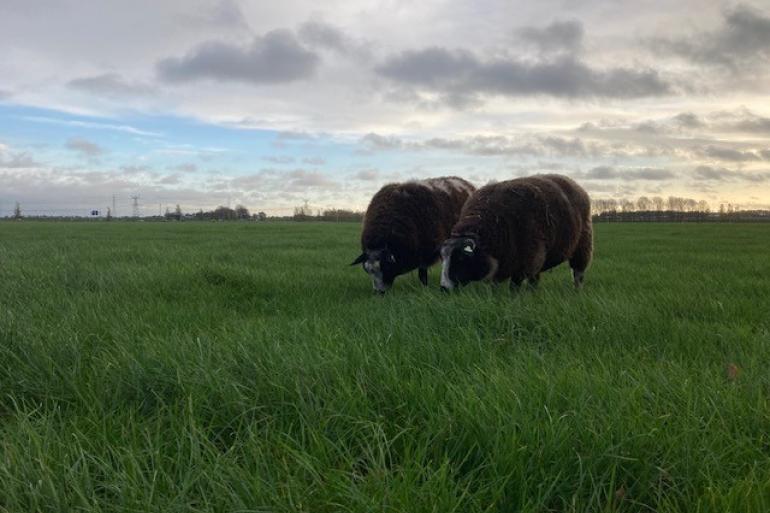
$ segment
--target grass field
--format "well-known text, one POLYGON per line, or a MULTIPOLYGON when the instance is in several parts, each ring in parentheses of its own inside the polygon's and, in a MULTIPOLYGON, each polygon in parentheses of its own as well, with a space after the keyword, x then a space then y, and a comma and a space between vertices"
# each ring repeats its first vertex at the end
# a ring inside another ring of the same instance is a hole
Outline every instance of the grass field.
POLYGON ((6 222, 0 226, 0 512, 87 511, 474 512, 552 511, 767 512, 770 502, 770 225, 700 225, 606 224, 596 226, 596 254, 583 291, 573 291, 566 266, 545 274, 538 291, 511 294, 506 286, 474 285, 448 297, 438 291, 438 267, 431 270, 431 288, 422 289, 415 274, 399 278, 392 293, 376 298, 363 271, 346 265, 359 253, 357 224, 60 223, 6 222))

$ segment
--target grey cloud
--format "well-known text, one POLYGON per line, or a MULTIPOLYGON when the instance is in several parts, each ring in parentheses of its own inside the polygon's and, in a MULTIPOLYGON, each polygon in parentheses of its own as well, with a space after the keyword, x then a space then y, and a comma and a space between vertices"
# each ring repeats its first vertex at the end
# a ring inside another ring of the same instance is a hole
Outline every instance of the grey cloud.
POLYGON ((430 139, 422 143, 415 143, 417 148, 424 149, 435 149, 455 151, 461 151, 469 154, 485 156, 510 155, 540 155, 542 150, 529 143, 521 143, 503 136, 475 136, 464 139, 446 139, 436 138, 430 139))
POLYGON ((9 91, 5 90, 0 90, 0 101, 2 101, 11 97, 12 95, 13 94, 9 91))
POLYGON ((761 149, 760 154, 764 160, 770 160, 770 149, 766 149, 768 150, 762 150, 761 149))
POLYGON ((402 148, 403 144, 402 140, 400 138, 393 136, 385 136, 374 133, 369 133, 362 137, 361 142, 375 149, 389 150, 402 148))
POLYGON ((611 180, 618 179, 627 181, 638 180, 652 180, 657 181, 674 179, 676 175, 671 170, 656 168, 624 168, 620 169, 608 166, 597 166, 586 172, 580 177, 590 180, 611 180))
POLYGON ((723 167, 699 166, 693 170, 693 175, 696 179, 706 181, 735 181, 737 180, 758 183, 770 181, 770 171, 753 171, 755 172, 745 171, 731 170, 723 167))
POLYGON ((572 51, 576 51, 581 48, 584 31, 582 24, 576 20, 570 20, 568 21, 560 21, 554 22, 545 27, 526 27, 518 30, 517 35, 523 40, 532 43, 539 49, 544 52, 559 51, 563 50, 572 51))
POLYGON ((651 121, 647 121, 638 123, 632 126, 632 129, 637 132, 648 134, 657 134, 663 131, 662 127, 656 123, 651 121))
POLYGON ((483 95, 522 96, 545 95, 566 98, 636 98, 672 94, 672 87, 652 69, 637 70, 629 68, 593 69, 572 56, 564 56, 537 62, 528 62, 511 59, 482 60, 467 51, 435 47, 416 51, 407 51, 388 59, 376 69, 380 75, 398 83, 428 90, 443 95, 445 103, 460 106, 483 95))
POLYGON ((290 140, 297 141, 312 140, 318 136, 307 132, 299 131, 287 131, 285 130, 277 132, 276 138, 280 140, 290 140))
POLYGON ((735 111, 720 111, 697 116, 691 113, 681 113, 675 116, 660 120, 648 120, 630 124, 626 121, 590 123, 581 124, 575 131, 583 137, 589 138, 587 145, 598 153, 608 152, 616 156, 631 155, 652 157, 656 156, 687 159, 702 158, 736 162, 750 162, 767 158, 757 146, 767 146, 766 141, 753 143, 749 140, 741 140, 734 137, 723 137, 728 133, 749 133, 754 136, 770 134, 770 119, 756 115, 746 109, 739 109, 735 111), (683 130, 687 135, 683 136, 683 130))
POLYGON ((29 153, 23 152, 6 152, 2 150, 2 146, 0 146, 0 168, 5 169, 15 169, 32 168, 41 166, 42 164, 36 161, 29 153))
POLYGON ((323 165, 327 162, 324 158, 320 157, 306 157, 302 159, 302 163, 317 166, 323 165))
POLYGON ((668 51, 699 63, 722 66, 732 69, 737 69, 770 59, 770 18, 763 12, 749 6, 741 4, 723 12, 723 25, 716 31, 698 33, 686 38, 670 39, 661 38, 653 42, 654 47, 668 51))
POLYGON ((676 115, 672 120, 682 127, 691 129, 703 127, 704 125, 703 121, 699 117, 692 113, 686 112, 676 115))
POLYGON ((269 162, 279 164, 287 164, 292 163, 295 161, 294 157, 287 155, 272 155, 268 156, 263 156, 262 159, 269 162))
POLYGON ((457 151, 471 155, 488 156, 536 156, 581 157, 606 153, 620 154, 619 150, 601 146, 594 142, 587 143, 577 137, 569 138, 557 136, 534 136, 526 138, 516 138, 505 136, 496 136, 480 135, 454 139, 442 138, 433 138, 422 141, 407 141, 394 136, 385 136, 374 133, 369 133, 360 140, 370 150, 388 151, 397 150, 417 151, 432 150, 457 151))
POLYGON ((292 32, 285 30, 274 30, 260 37, 256 37, 249 47, 241 47, 219 41, 209 41, 201 44, 181 58, 167 58, 157 63, 157 71, 162 79, 172 82, 178 82, 208 79, 223 81, 239 81, 260 84, 271 84, 295 81, 312 77, 319 65, 320 59, 318 55, 301 45, 292 32))
POLYGON ((120 167, 121 174, 130 175, 136 175, 149 172, 152 170, 149 166, 143 165, 125 165, 120 167))
POLYGON ((578 138, 567 139, 559 137, 545 137, 542 141, 543 145, 553 149, 557 153, 561 155, 583 156, 587 154, 587 150, 582 140, 578 138))
POLYGON ((671 171, 666 169, 652 168, 640 168, 638 169, 632 169, 623 173, 623 179, 630 180, 638 179, 641 180, 667 180, 675 178, 677 176, 671 171))
POLYGON ((743 151, 732 148, 720 147, 710 145, 700 150, 700 154, 706 157, 726 161, 733 161, 738 162, 755 161, 760 160, 759 156, 755 153, 750 151, 743 151))
POLYGON ((223 189, 230 187, 234 187, 239 189, 246 190, 261 189, 265 184, 267 175, 264 171, 259 173, 248 175, 239 176, 232 179, 226 184, 221 185, 223 189))
POLYGON ((614 168, 607 166, 599 166, 593 168, 584 174, 584 178, 589 179, 595 179, 599 180, 612 179, 618 177, 618 173, 614 168))
POLYGON ((314 171, 309 171, 301 169, 296 169, 287 175, 290 179, 289 186, 289 190, 295 190, 308 188, 329 189, 335 189, 339 187, 339 184, 321 173, 314 171))
POLYGON ((770 118, 750 114, 743 118, 728 125, 728 127, 736 131, 748 133, 770 134, 770 118))
POLYGON ((298 33, 300 38, 307 43, 332 49, 341 52, 345 52, 348 45, 347 38, 343 32, 335 27, 320 21, 309 21, 300 26, 298 33))
POLYGON ((67 85, 74 89, 93 94, 111 97, 123 97, 152 94, 156 89, 150 85, 126 80, 122 75, 115 73, 107 73, 94 76, 75 79, 68 82, 67 85))
POLYGON ((424 141, 407 141, 394 136, 385 136, 374 133, 369 133, 361 139, 361 142, 371 149, 376 150, 408 150, 417 151, 433 149, 451 151, 457 151, 484 156, 507 155, 536 155, 543 151, 528 143, 520 144, 504 136, 477 136, 460 139, 432 138, 424 141))
POLYGON ((723 168, 716 168, 708 166, 699 166, 695 168, 693 173, 695 178, 702 180, 715 181, 721 181, 725 179, 726 174, 731 172, 723 168))
POLYGON ((319 20, 313 20, 303 23, 298 30, 298 36, 301 41, 314 48, 320 48, 330 50, 343 55, 350 55, 360 57, 365 57, 369 56, 370 52, 367 44, 358 41, 352 38, 339 28, 319 20))
POLYGON ((198 171, 198 166, 193 163, 183 163, 175 166, 171 167, 172 170, 179 171, 187 173, 194 173, 198 171))
POLYGON ((372 181, 376 180, 379 176, 379 172, 375 169, 365 169, 357 172, 354 176, 355 179, 363 181, 372 181))
POLYGON ((159 184, 168 185, 174 185, 180 183, 181 179, 180 175, 175 173, 161 177, 158 181, 159 184))
POLYGON ((80 138, 72 138, 66 142, 66 147, 71 150, 79 153, 83 156, 93 158, 102 155, 105 151, 101 146, 86 139, 80 138))
POLYGON ((206 17, 214 23, 230 27, 248 28, 248 24, 244 15, 238 4, 233 0, 220 0, 212 9, 210 15, 206 17))
POLYGON ((278 169, 263 169, 257 173, 249 175, 240 176, 215 184, 215 188, 226 190, 233 188, 244 190, 253 190, 257 189, 270 192, 297 192, 311 190, 337 190, 341 185, 320 172, 304 170, 300 168, 288 172, 278 169))

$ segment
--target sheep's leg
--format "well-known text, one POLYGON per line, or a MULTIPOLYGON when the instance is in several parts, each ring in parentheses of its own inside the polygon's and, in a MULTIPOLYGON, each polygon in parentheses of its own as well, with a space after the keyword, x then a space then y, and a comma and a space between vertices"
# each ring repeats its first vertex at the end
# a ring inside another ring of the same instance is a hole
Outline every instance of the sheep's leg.
POLYGON ((545 263, 546 255, 545 243, 540 240, 535 247, 531 257, 528 263, 526 273, 528 285, 529 289, 536 289, 538 285, 541 271, 545 263))
POLYGON ((427 268, 419 268, 418 273, 419 279, 421 283, 425 286, 429 285, 428 284, 428 272, 427 268))
POLYGON ((517 276, 513 276, 515 277, 511 277, 510 284, 510 288, 511 292, 518 292, 520 289, 521 285, 523 282, 523 277, 517 276))
POLYGON ((572 270, 574 284, 576 288, 580 288, 584 280, 585 272, 591 262, 593 246, 592 228, 589 224, 583 231, 578 245, 569 261, 570 266, 572 270))

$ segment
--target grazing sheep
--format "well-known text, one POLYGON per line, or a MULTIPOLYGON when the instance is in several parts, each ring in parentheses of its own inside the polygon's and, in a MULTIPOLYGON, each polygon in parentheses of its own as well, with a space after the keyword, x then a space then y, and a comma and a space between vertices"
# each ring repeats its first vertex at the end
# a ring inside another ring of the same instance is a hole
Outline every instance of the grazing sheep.
POLYGON ((579 287, 583 281, 585 271, 591 260, 593 247, 590 200, 586 192, 570 178, 559 175, 538 175, 487 185, 477 190, 466 203, 449 239, 441 247, 442 264, 441 287, 446 290, 473 281, 488 279, 497 282, 510 279, 511 287, 516 289, 526 278, 531 286, 536 286, 540 273, 568 260, 572 269, 575 287, 579 287))
POLYGON ((397 276, 418 268, 420 282, 427 286, 427 269, 438 260, 441 244, 449 235, 452 227, 457 220, 464 203, 476 187, 459 177, 441 177, 430 179, 385 185, 374 195, 365 214, 361 239, 362 253, 350 265, 362 263, 364 269, 371 277, 375 291, 383 293, 390 287, 397 276))

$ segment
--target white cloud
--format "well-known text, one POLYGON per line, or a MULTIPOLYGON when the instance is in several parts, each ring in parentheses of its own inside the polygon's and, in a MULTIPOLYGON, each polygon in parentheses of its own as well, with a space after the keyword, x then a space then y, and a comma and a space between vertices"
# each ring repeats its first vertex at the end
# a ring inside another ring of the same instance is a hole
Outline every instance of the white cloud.
POLYGON ((130 134, 151 137, 163 137, 162 133, 143 130, 127 125, 122 125, 89 121, 76 120, 70 119, 62 119, 39 116, 24 116, 23 119, 37 123, 41 123, 65 126, 88 128, 89 129, 104 130, 122 132, 130 134))

